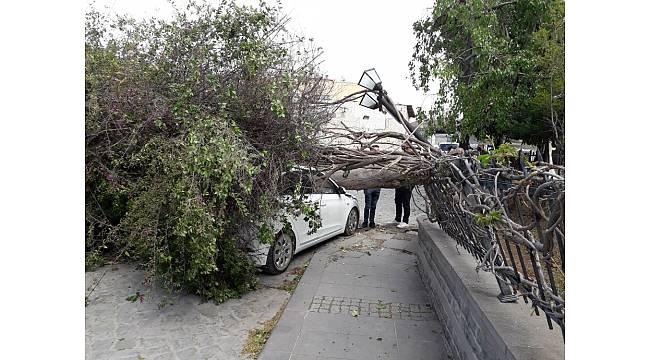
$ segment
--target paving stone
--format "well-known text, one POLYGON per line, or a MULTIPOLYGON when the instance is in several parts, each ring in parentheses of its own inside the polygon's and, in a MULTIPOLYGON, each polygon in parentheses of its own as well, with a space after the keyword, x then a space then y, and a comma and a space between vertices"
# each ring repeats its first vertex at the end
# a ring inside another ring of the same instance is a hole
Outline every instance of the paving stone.
POLYGON ((330 332, 310 331, 306 331, 300 334, 293 353, 305 355, 338 357, 345 358, 350 350, 347 347, 349 335, 330 332))
POLYGON ((135 347, 136 343, 135 339, 126 339, 122 340, 118 340, 116 344, 115 345, 115 349, 119 351, 122 350, 128 349, 132 349, 135 347))
POLYGON ((334 332, 342 334, 349 334, 351 325, 349 321, 350 317, 348 314, 339 314, 309 312, 305 318, 302 327, 302 331, 321 331, 334 332))
POLYGON ((301 283, 309 284, 311 283, 316 284, 320 281, 323 274, 322 272, 308 271, 306 271, 300 280, 301 283))
POLYGON ((395 294, 399 299, 400 302, 409 303, 429 303, 430 301, 428 293, 424 290, 417 290, 403 291, 398 290, 395 294))
POLYGON ((405 319, 395 319, 395 325, 398 339, 401 340, 434 341, 442 335, 444 336, 442 326, 438 321, 431 320, 425 321, 421 321, 405 319))
POLYGON ((139 356, 142 357, 142 351, 138 350, 129 349, 125 350, 121 350, 116 352, 112 358, 113 359, 120 360, 133 359, 137 359, 139 356))
POLYGON ((299 354, 292 354, 291 359, 292 360, 334 360, 347 359, 351 359, 349 358, 337 358, 325 356, 302 355, 299 354))
POLYGON ((319 285, 317 284, 305 284, 300 286, 299 286, 291 297, 286 307, 286 310, 304 311, 308 308, 319 285))
POLYGON ((390 276, 386 276, 381 278, 380 283, 380 287, 391 289, 408 291, 411 290, 422 290, 423 286, 422 282, 419 277, 414 276, 412 277, 405 277, 399 278, 390 276))
POLYGON ((373 239, 384 240, 386 241, 391 239, 395 236, 393 234, 387 233, 380 233, 373 235, 373 239))
POLYGON ((302 324, 293 324, 288 326, 286 325, 278 325, 273 329, 272 333, 267 342, 265 346, 265 350, 267 349, 269 350, 291 352, 295 345, 297 340, 300 335, 300 328, 302 324))
POLYGON ((411 241, 406 239, 407 238, 396 238, 394 237, 384 243, 384 247, 390 249, 404 250, 406 247, 410 245, 411 241))
POLYGON ((385 293, 385 290, 376 287, 362 286, 345 285, 331 284, 321 284, 316 292, 316 295, 327 295, 338 296, 343 297, 350 294, 355 294, 355 297, 363 298, 368 299, 379 299, 381 295, 385 293))
POLYGON ((110 338, 108 339, 102 339, 94 341, 90 347, 93 351, 102 352, 108 351, 112 348, 115 341, 114 339, 110 338))
POLYGON ((357 264, 333 263, 335 264, 329 264, 325 271, 334 272, 350 274, 365 275, 385 275, 391 272, 386 273, 386 269, 376 266, 369 266, 357 264))
POLYGON ((393 319, 378 318, 370 317, 356 317, 348 320, 350 324, 349 329, 350 334, 355 335, 371 336, 375 338, 380 337, 395 337, 394 323, 393 319))
POLYGON ((239 299, 234 299, 218 305, 211 302, 202 303, 197 296, 170 293, 143 287, 144 273, 130 265, 119 265, 114 272, 111 265, 86 274, 86 284, 92 283, 106 273, 90 296, 90 304, 85 308, 86 342, 86 359, 137 359, 138 354, 146 359, 178 359, 213 358, 224 360, 241 358, 240 353, 249 330, 259 328, 261 323, 272 318, 291 295, 285 291, 265 287, 247 294, 239 299), (138 290, 145 295, 142 303, 127 301, 126 298, 138 290))
POLYGON ((266 351, 266 350, 261 353, 259 360, 288 360, 293 357, 291 357, 291 352, 271 351, 266 351))
POLYGON ((347 354, 350 358, 361 360, 386 359, 395 359, 400 358, 398 354, 398 343, 393 332, 393 334, 385 334, 384 336, 374 337, 363 335, 350 335, 348 338, 348 346, 350 350, 347 354))
POLYGON ((115 352, 111 351, 107 351, 101 352, 89 351, 91 352, 86 352, 86 357, 87 359, 100 360, 105 360, 114 359, 115 357, 115 352))
MULTIPOLYGON (((214 344, 210 346, 198 349, 197 353, 195 358, 202 359, 221 359, 226 358, 226 351, 219 345, 214 344)), ((231 358, 230 356, 227 357, 231 358)))
POLYGON ((417 261, 413 254, 406 253, 398 249, 398 250, 388 247, 384 247, 384 250, 380 250, 375 254, 371 256, 382 258, 381 261, 386 262, 393 263, 397 265, 405 264, 412 265, 417 261))
POLYGON ((187 348, 183 350, 177 352, 177 356, 181 359, 189 359, 196 358, 198 351, 196 348, 187 348))
POLYGON ((177 359, 175 355, 171 353, 165 353, 167 354, 162 354, 154 357, 153 360, 173 360, 177 359))
POLYGON ((373 287, 380 287, 381 281, 384 276, 374 275, 366 275, 352 274, 337 272, 326 272, 321 279, 321 283, 326 283, 340 285, 364 286, 373 287))
POLYGON ((447 360, 449 359, 447 351, 444 345, 444 338, 441 336, 435 341, 400 340, 398 340, 399 352, 399 359, 418 360, 447 360))

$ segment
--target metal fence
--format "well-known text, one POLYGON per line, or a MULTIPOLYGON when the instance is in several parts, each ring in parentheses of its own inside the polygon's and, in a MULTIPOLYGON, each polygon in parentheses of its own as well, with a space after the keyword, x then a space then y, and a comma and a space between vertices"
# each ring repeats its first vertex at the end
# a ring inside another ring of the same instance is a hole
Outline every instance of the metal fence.
POLYGON ((556 323, 564 333, 565 306, 564 255, 565 233, 564 198, 565 194, 564 167, 540 163, 534 166, 526 162, 520 154, 520 158, 501 165, 493 162, 486 167, 473 157, 443 157, 437 161, 432 184, 426 187, 431 213, 442 229, 477 259, 477 270, 481 269, 494 274, 501 290, 499 300, 506 302, 516 301, 520 297, 532 306, 539 316, 541 308, 551 330, 556 323))

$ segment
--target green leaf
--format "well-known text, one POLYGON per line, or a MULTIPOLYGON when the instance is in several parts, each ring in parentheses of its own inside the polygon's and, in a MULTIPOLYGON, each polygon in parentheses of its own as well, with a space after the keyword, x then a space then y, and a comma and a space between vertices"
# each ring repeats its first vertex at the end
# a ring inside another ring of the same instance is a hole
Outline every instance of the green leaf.
POLYGON ((477 158, 481 163, 484 167, 490 166, 489 165, 489 164, 491 157, 489 154, 481 154, 483 155, 479 155, 477 158))

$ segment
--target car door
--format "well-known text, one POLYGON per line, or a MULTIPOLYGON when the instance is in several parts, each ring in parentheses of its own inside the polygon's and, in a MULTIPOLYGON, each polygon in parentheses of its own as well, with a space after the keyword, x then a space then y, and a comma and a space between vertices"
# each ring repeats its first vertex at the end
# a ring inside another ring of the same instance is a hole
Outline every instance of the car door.
MULTIPOLYGON (((314 209, 318 217, 322 217, 321 211, 320 196, 315 189, 314 176, 308 171, 302 171, 301 175, 302 199, 309 207, 314 209)), ((316 241, 323 236, 323 228, 321 227, 314 231, 312 229, 309 225, 309 219, 305 221, 306 215, 301 213, 300 217, 302 233, 302 239, 298 241, 297 246, 302 246, 316 241)))
MULTIPOLYGON (((286 201, 291 201, 292 197, 296 195, 296 189, 300 184, 300 201, 309 204, 315 204, 319 205, 320 201, 320 197, 313 194, 313 184, 308 175, 299 170, 295 170, 283 174, 283 180, 285 184, 281 185, 283 189, 283 194, 286 201)), ((296 237, 296 251, 301 250, 307 244, 317 239, 319 235, 318 232, 312 232, 308 222, 305 219, 305 214, 301 212, 295 213, 292 212, 288 217, 294 233, 296 237)), ((317 208, 317 213, 320 213, 317 208)))
POLYGON ((320 209, 322 225, 322 236, 327 237, 340 232, 344 229, 345 221, 343 218, 347 218, 347 213, 345 213, 345 202, 338 190, 338 188, 331 180, 320 178, 316 183, 315 189, 320 197, 320 209))

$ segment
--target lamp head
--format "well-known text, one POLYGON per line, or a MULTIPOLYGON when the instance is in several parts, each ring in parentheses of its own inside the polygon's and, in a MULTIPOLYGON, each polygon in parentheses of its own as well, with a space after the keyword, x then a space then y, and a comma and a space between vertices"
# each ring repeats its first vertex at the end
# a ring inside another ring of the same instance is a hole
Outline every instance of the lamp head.
POLYGON ((379 107, 378 95, 374 93, 370 92, 366 92, 362 98, 360 102, 360 105, 366 107, 370 109, 378 109, 379 107))
POLYGON ((364 71, 358 83, 361 86, 369 90, 376 90, 377 86, 381 85, 381 80, 379 76, 374 68, 364 71))

